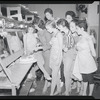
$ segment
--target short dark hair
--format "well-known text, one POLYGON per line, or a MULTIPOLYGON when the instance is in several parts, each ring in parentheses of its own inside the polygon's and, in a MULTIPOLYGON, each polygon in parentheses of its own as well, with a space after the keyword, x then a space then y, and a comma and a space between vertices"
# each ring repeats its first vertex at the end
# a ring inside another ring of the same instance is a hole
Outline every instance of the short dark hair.
POLYGON ((84 31, 87 31, 88 26, 86 20, 79 20, 77 24, 78 27, 83 28, 84 28, 84 31))
POLYGON ((53 14, 53 10, 50 8, 46 8, 44 12, 45 15, 47 12, 51 14, 52 16, 53 14))
POLYGON ((33 23, 31 24, 36 25, 34 24, 38 25, 39 28, 44 29, 45 29, 45 24, 43 20, 41 18, 37 17, 33 20, 33 23))
POLYGON ((63 27, 67 27, 69 30, 69 23, 66 21, 68 20, 66 20, 62 18, 60 19, 56 22, 57 24, 57 26, 62 25, 63 27))
POLYGON ((68 14, 69 15, 73 18, 77 17, 76 16, 75 12, 71 11, 67 11, 65 14, 65 18, 68 14))
POLYGON ((40 19, 39 24, 38 22, 38 27, 42 29, 45 29, 45 25, 44 21, 40 19))
POLYGON ((76 26, 78 24, 79 20, 75 18, 70 22, 74 22, 76 26))

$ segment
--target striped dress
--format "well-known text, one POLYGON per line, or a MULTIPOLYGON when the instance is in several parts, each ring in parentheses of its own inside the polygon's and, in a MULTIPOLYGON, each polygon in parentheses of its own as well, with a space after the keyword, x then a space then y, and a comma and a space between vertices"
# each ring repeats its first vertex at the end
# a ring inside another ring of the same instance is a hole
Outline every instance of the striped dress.
POLYGON ((63 43, 65 46, 66 47, 69 49, 73 47, 75 43, 74 39, 70 31, 69 30, 68 34, 65 34, 63 38, 63 43))

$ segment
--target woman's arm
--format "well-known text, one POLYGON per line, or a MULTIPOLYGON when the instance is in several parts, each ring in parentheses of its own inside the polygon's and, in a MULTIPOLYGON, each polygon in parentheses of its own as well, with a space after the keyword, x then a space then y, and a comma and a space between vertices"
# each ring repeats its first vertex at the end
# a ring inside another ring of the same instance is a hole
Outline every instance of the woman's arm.
POLYGON ((93 43, 96 44, 96 40, 94 36, 93 37, 93 43))
POLYGON ((93 57, 96 57, 96 52, 94 48, 93 42, 91 38, 88 38, 88 41, 89 47, 93 57))

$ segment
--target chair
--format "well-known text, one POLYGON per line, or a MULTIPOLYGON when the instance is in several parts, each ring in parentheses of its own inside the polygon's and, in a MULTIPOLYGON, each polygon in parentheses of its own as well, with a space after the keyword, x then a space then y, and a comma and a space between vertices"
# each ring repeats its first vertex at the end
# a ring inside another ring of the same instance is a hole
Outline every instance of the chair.
POLYGON ((9 34, 7 37, 7 41, 9 46, 10 54, 11 54, 18 51, 22 48, 22 44, 21 41, 18 36, 17 32, 15 32, 15 36, 13 36, 9 34))

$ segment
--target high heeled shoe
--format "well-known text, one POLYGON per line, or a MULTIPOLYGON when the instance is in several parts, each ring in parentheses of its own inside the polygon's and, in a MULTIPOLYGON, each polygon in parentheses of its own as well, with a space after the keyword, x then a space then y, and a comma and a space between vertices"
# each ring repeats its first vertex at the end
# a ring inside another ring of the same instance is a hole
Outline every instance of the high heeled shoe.
POLYGON ((53 79, 49 76, 51 75, 46 75, 44 76, 46 80, 51 81, 53 79))
POLYGON ((61 95, 63 93, 61 91, 57 91, 53 94, 56 95, 61 95))
POLYGON ((53 78, 50 77, 46 78, 46 80, 51 81, 52 79, 53 78))
POLYGON ((70 95, 69 91, 68 93, 64 92, 63 94, 62 92, 62 95, 69 96, 70 95))

